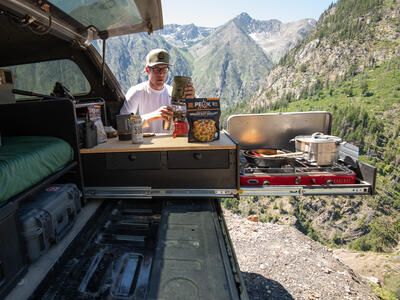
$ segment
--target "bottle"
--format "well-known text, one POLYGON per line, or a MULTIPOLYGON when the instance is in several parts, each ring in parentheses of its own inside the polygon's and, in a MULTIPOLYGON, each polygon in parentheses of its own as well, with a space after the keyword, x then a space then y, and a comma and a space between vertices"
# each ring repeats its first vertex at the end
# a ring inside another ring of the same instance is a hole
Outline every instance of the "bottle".
POLYGON ((140 115, 137 115, 131 114, 130 121, 131 119, 132 138, 132 143, 135 144, 140 144, 144 142, 142 126, 142 120, 140 115))

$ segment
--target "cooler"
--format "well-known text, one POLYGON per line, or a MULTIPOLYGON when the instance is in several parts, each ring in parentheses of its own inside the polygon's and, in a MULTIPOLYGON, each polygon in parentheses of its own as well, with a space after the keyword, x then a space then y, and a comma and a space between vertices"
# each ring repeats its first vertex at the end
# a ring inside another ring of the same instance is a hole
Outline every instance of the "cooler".
POLYGON ((23 236, 25 240, 29 257, 31 261, 35 261, 39 257, 48 250, 51 244, 59 242, 72 227, 75 221, 77 213, 81 210, 81 203, 80 201, 81 193, 75 184, 56 184, 50 186, 40 193, 30 201, 21 207, 20 217, 23 229, 23 236))

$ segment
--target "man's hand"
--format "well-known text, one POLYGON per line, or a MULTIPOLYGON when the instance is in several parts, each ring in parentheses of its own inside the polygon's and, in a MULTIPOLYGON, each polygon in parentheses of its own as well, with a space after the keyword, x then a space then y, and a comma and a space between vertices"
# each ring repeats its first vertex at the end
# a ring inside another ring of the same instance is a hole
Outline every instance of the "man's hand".
POLYGON ((161 106, 161 107, 154 111, 150 113, 142 115, 143 122, 143 126, 146 127, 148 127, 149 123, 150 122, 161 119, 167 120, 171 120, 173 116, 173 112, 172 107, 168 106, 161 106))
POLYGON ((195 89, 191 83, 189 83, 185 88, 184 94, 184 98, 192 99, 195 98, 195 89))
POLYGON ((173 112, 172 107, 168 106, 162 106, 156 111, 158 112, 160 117, 165 120, 171 120, 171 119, 173 116, 173 112))

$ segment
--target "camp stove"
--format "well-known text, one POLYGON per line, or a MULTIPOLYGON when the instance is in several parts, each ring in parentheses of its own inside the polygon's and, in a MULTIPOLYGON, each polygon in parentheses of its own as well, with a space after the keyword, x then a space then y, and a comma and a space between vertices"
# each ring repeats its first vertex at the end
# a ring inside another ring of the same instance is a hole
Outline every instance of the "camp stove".
POLYGON ((337 156, 328 165, 322 164, 308 158, 305 150, 296 149, 294 139, 298 136, 314 135, 314 133, 331 134, 332 115, 328 112, 318 111, 298 112, 232 115, 227 119, 227 131, 232 140, 239 146, 239 158, 240 162, 239 177, 240 186, 239 195, 244 196, 299 196, 332 195, 359 195, 374 194, 376 178, 376 168, 358 160, 358 147, 342 141, 338 147, 337 156))
POLYGON ((309 165, 307 162, 300 158, 288 160, 287 163, 279 167, 261 167, 256 164, 247 162, 241 157, 240 184, 242 186, 263 186, 296 185, 324 185, 347 184, 355 184, 357 179, 356 173, 344 165, 336 163, 331 166, 317 166, 309 165))

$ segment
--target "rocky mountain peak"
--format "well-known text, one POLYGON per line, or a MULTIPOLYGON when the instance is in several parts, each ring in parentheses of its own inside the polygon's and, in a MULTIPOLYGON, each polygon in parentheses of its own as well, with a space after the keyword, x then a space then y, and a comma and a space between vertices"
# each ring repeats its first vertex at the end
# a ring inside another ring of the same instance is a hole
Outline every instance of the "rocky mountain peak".
POLYGON ((262 21, 251 18, 248 14, 244 12, 239 15, 230 21, 236 24, 240 29, 244 30, 247 34, 251 34, 257 32, 269 32, 273 31, 275 32, 280 30, 282 23, 281 21, 275 19, 262 21))
POLYGON ((190 46, 203 39, 212 33, 215 29, 213 28, 196 26, 196 25, 192 23, 187 25, 169 24, 164 26, 164 29, 158 33, 165 38, 168 42, 177 47, 181 48, 190 46))
POLYGON ((250 16, 250 15, 245 12, 243 12, 233 19, 232 21, 241 26, 247 26, 253 22, 254 21, 250 16))

